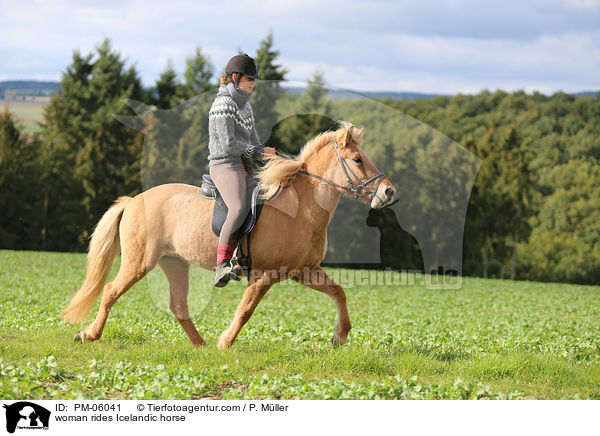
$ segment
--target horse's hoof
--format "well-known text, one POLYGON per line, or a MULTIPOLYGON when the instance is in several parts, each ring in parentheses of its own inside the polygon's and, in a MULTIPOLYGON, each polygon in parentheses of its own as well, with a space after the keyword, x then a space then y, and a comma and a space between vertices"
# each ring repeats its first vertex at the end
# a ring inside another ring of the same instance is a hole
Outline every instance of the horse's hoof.
POLYGON ((222 349, 223 350, 228 348, 232 346, 233 342, 229 342, 221 339, 221 340, 218 341, 217 346, 218 349, 222 349))
POLYGON ((83 332, 79 332, 75 334, 73 341, 75 342, 79 342, 84 343, 84 337, 82 333, 83 332))
POLYGON ((339 338, 334 335, 333 335, 331 339, 331 342, 334 348, 337 348, 341 346, 342 344, 339 338))

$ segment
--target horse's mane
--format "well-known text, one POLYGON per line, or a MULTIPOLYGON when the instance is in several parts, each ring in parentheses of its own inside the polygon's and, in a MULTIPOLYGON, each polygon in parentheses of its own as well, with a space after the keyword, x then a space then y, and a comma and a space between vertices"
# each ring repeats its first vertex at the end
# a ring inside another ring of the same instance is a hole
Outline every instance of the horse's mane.
MULTIPOLYGON (((308 159, 336 138, 347 137, 341 133, 346 133, 355 127, 347 121, 337 121, 340 126, 336 131, 327 131, 319 134, 308 141, 302 148, 297 156, 264 155, 264 159, 268 162, 257 172, 258 186, 261 193, 260 198, 267 199, 274 195, 280 186, 283 188, 289 185, 294 179, 308 159)), ((338 145, 343 148, 347 143, 338 141, 338 145)))

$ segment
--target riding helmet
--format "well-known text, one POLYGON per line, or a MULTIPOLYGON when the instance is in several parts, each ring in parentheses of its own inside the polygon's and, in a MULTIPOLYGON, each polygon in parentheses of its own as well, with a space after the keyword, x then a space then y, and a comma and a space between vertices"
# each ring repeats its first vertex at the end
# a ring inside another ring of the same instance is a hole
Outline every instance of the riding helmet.
POLYGON ((246 54, 241 54, 235 56, 230 59, 226 66, 225 70, 225 74, 230 75, 234 73, 239 73, 256 79, 260 79, 258 72, 258 66, 255 60, 251 57, 246 54))

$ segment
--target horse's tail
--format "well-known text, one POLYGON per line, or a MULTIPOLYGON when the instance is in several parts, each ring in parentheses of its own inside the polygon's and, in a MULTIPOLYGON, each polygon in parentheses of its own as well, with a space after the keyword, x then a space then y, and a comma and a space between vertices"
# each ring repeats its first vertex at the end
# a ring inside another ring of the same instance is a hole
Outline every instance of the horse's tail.
POLYGON ((132 197, 123 196, 118 198, 115 202, 102 217, 95 227, 89 246, 86 279, 67 307, 59 315, 66 321, 73 323, 85 320, 91 307, 97 299, 103 288, 114 260, 120 252, 119 225, 123 211, 132 197))

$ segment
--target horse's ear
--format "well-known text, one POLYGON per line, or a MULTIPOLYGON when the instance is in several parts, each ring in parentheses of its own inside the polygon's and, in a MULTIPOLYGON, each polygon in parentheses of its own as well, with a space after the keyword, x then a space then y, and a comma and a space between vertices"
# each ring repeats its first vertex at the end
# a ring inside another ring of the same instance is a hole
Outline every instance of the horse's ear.
POLYGON ((352 140, 352 129, 354 128, 351 124, 350 127, 339 132, 338 137, 337 136, 339 146, 342 148, 349 144, 352 140))
POLYGON ((358 133, 358 134, 362 136, 363 132, 364 132, 364 128, 361 128, 358 133))

